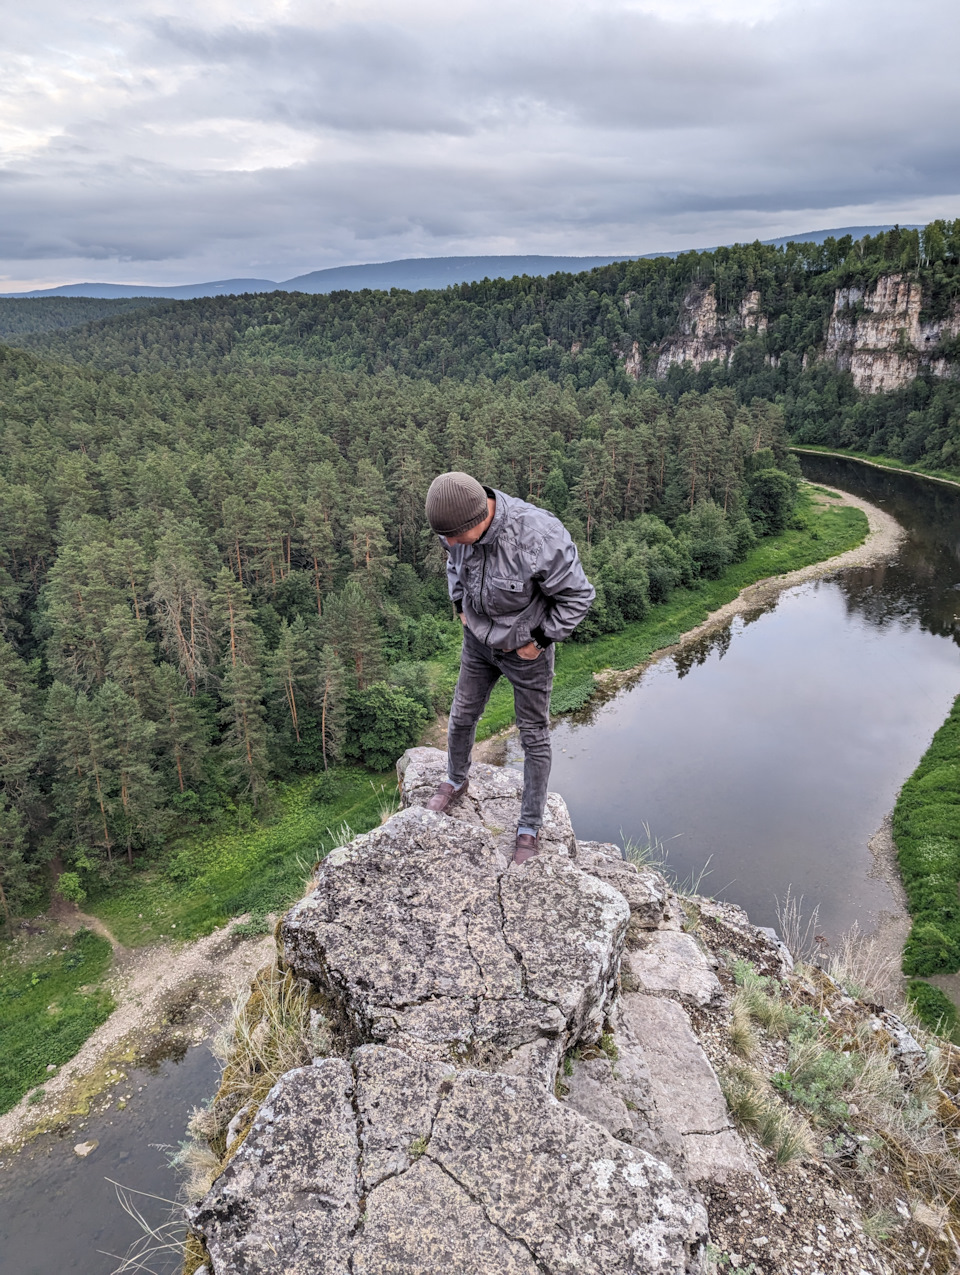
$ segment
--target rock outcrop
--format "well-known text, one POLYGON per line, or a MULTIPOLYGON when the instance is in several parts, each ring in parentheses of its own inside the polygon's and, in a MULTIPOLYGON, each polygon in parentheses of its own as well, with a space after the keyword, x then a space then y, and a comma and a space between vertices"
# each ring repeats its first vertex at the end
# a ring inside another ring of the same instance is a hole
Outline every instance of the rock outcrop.
POLYGON ((714 284, 704 290, 694 289, 683 300, 677 333, 664 342, 656 356, 654 376, 664 379, 672 365, 690 363, 696 370, 709 362, 720 360, 727 363, 733 350, 746 331, 767 332, 768 319, 761 307, 760 293, 753 289, 745 295, 736 310, 724 313, 718 311, 714 284))
POLYGON ((951 374, 951 366, 939 351, 941 342, 955 338, 960 332, 960 306, 955 302, 946 318, 939 322, 921 322, 923 291, 921 283, 903 272, 880 277, 873 289, 844 288, 836 291, 827 334, 826 357, 834 359, 841 370, 849 370, 858 389, 868 393, 898 389, 916 377, 921 369, 942 377, 951 374))
MULTIPOLYGON (((327 855, 308 894, 280 922, 282 982, 300 984, 324 1017, 323 1055, 283 1073, 255 1112, 221 1091, 215 1106, 228 1149, 213 1187, 187 1214, 203 1273, 238 1275, 705 1275, 742 1263, 762 1274, 841 1275, 851 1270, 890 1275, 891 1268, 863 1232, 855 1202, 822 1165, 771 1185, 769 1166, 736 1128, 720 1081, 745 1065, 730 1051, 732 968, 748 959, 761 988, 795 976, 784 946, 730 905, 680 900, 657 871, 627 862, 616 845, 577 841, 563 799, 551 793, 540 857, 510 867, 509 850, 519 810, 521 775, 507 768, 475 765, 468 793, 441 816, 423 808, 447 770, 444 753, 410 749, 399 764, 403 809, 379 827, 327 855)), ((864 1027, 910 1084, 922 1076, 926 1055, 901 1022, 872 1008, 864 1027)), ((808 989, 802 975, 795 994, 839 1024, 854 1002, 829 978, 808 989)), ((772 1041, 774 1066, 783 1066, 783 1043, 772 1041)))

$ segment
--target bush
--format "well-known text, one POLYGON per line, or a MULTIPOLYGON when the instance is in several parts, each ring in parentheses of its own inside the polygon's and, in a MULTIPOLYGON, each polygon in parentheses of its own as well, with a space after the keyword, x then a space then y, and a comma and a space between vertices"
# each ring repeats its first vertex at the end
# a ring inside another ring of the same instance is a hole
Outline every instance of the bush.
POLYGON ((960 1017, 957 1008, 941 989, 919 979, 911 979, 906 990, 907 999, 919 1020, 932 1030, 952 1040, 956 1038, 960 1017))
POLYGON ((63 898, 78 905, 86 901, 87 894, 81 883, 78 873, 71 871, 63 871, 57 881, 57 890, 63 898))
POLYGON ((347 697, 346 732, 343 750, 345 756, 358 759, 371 768, 380 771, 388 770, 406 749, 416 743, 428 720, 428 715, 422 706, 402 691, 380 681, 363 690, 354 691, 347 697))
POLYGON ((748 513, 759 535, 766 536, 779 533, 786 528, 791 517, 797 494, 797 481, 781 470, 772 468, 758 471, 750 477, 747 504, 748 513))

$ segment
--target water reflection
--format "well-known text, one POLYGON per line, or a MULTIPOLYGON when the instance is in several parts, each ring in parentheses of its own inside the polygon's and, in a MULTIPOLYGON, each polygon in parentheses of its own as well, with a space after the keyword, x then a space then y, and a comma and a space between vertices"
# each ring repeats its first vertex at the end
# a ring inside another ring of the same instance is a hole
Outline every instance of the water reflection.
POLYGON ((960 602, 960 493, 854 465, 811 458, 807 477, 854 492, 881 505, 908 529, 908 536, 895 562, 852 571, 784 593, 776 606, 755 611, 647 670, 639 682, 578 721, 564 720, 554 731, 555 763, 551 786, 564 793, 580 835, 612 840, 643 836, 644 823, 669 846, 671 866, 680 878, 697 873, 709 857, 711 873, 703 888, 743 904, 759 924, 775 924, 775 901, 790 887, 821 907, 822 928, 833 936, 857 921, 865 927, 893 901, 883 881, 871 878, 868 842, 960 690, 957 619, 960 602))

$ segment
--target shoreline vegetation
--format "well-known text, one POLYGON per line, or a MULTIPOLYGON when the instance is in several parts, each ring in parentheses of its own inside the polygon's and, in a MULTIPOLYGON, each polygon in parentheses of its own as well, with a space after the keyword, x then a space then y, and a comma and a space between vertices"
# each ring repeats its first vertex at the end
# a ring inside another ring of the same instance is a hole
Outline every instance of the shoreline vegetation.
POLYGON ((798 455, 816 455, 839 459, 851 459, 873 468, 914 476, 922 477, 949 486, 960 488, 960 478, 945 471, 917 463, 909 465, 896 458, 852 449, 824 448, 795 445, 790 445, 790 451, 798 455))
MULTIPOLYGON (((31 1127, 48 1128, 58 1112, 78 1107, 72 1094, 80 1084, 89 1102, 89 1071, 95 1067, 104 1087, 110 1083, 109 1060, 130 1061, 130 1039, 147 1040, 177 983, 176 974, 162 996, 148 993, 144 973, 180 962, 183 979, 196 978, 195 962, 182 960, 183 952, 259 950, 271 929, 271 917, 298 895, 313 863, 325 850, 379 823, 393 808, 392 775, 345 767, 278 787, 274 816, 265 821, 204 830, 177 842, 164 865, 151 864, 124 886, 88 900, 84 908, 114 943, 115 967, 106 983, 119 1009, 90 1037, 73 1064, 46 1084, 43 1099, 31 1107, 30 1096, 0 1118, 0 1146, 24 1137, 31 1127)), ((768 538, 720 577, 677 592, 643 621, 585 644, 566 644, 558 664, 562 712, 576 711, 595 693, 604 695, 643 666, 727 619, 737 610, 769 605, 783 587, 839 569, 853 553, 865 562, 889 552, 896 541, 896 524, 880 511, 834 490, 803 484, 792 526, 778 536, 768 538)), ((30 981, 33 960, 47 951, 51 941, 46 935, 28 939, 2 963, 30 981)), ((513 703, 505 682, 485 715, 480 739, 508 729, 513 703)), ((442 661, 431 661, 431 676, 438 681, 455 677, 460 648, 457 642, 442 661)), ((32 1058, 37 1046, 23 1022, 21 1051, 32 1058)), ((232 958, 242 984, 248 966, 232 958)), ((216 985, 222 996, 231 992, 222 978, 216 985)), ((32 1084, 37 1084, 36 1065, 28 1072, 32 1084)))

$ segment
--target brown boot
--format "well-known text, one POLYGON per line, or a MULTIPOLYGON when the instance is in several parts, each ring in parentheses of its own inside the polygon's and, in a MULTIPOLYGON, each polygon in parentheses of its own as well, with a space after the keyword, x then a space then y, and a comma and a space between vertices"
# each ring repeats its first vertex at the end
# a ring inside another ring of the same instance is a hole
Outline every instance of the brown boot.
POLYGON ((517 835, 513 863, 520 865, 530 858, 539 854, 538 837, 524 833, 517 835))
POLYGON ((427 802, 426 809, 438 812, 445 812, 452 802, 466 793, 468 785, 468 780, 458 787, 445 780, 427 802))

